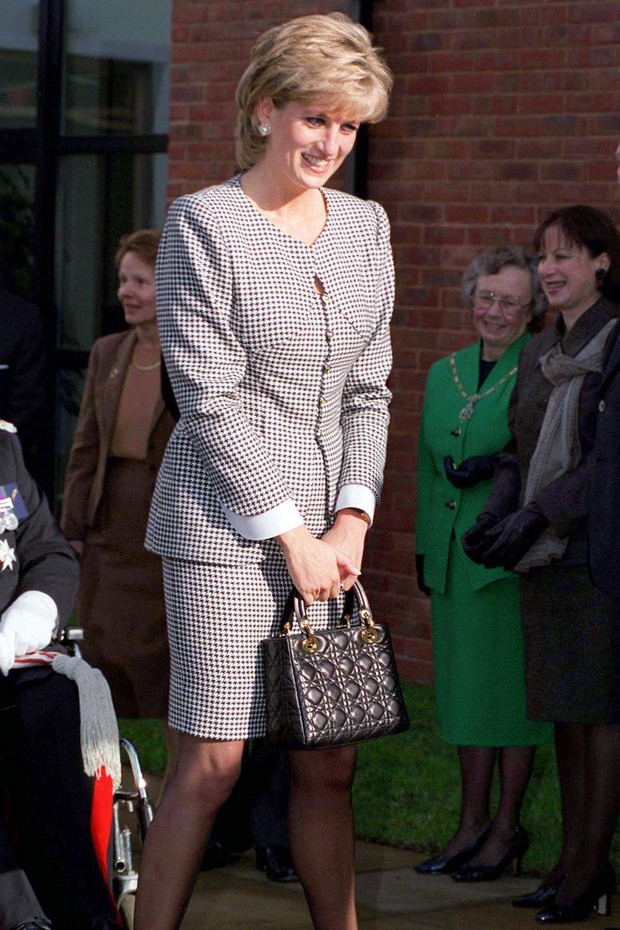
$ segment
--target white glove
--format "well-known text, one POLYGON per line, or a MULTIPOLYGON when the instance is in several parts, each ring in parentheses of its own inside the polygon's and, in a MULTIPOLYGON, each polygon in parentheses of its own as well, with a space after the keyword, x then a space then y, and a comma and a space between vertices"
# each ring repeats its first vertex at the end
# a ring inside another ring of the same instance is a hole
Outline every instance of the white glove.
MULTIPOLYGON (((3 613, 0 619, 0 632, 9 643, 9 649, 13 648, 15 658, 40 650, 50 642, 58 617, 57 607, 53 599, 42 591, 26 591, 17 597, 3 613)), ((5 673, 0 663, 0 669, 5 673)))
POLYGON ((0 671, 5 678, 13 666, 15 658, 15 650, 14 637, 10 635, 6 636, 0 632, 0 671))

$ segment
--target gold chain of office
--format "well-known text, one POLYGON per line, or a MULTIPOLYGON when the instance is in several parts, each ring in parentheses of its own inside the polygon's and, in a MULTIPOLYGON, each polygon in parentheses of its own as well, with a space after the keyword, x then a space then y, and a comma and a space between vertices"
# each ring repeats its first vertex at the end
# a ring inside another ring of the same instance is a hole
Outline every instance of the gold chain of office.
POLYGON ((457 369, 455 357, 453 354, 450 358, 450 364, 453 379, 458 391, 467 402, 459 413, 459 421, 464 422, 470 419, 474 412, 476 403, 481 399, 490 395, 511 378, 515 376, 517 371, 517 366, 513 367, 510 371, 492 386, 482 393, 477 393, 470 395, 466 392, 460 380, 457 369))

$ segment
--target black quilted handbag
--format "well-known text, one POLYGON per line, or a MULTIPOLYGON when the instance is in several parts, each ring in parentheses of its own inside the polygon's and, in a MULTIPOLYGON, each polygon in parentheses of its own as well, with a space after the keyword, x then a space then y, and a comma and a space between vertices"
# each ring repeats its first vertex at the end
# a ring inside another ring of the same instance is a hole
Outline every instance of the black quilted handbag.
POLYGON ((357 581, 345 602, 342 625, 335 628, 315 632, 311 627, 303 599, 294 591, 292 616, 285 620, 280 635, 263 640, 263 647, 267 712, 267 740, 293 748, 324 748, 353 743, 400 732, 408 728, 409 722, 402 694, 388 626, 374 621, 364 589, 357 581), (351 624, 353 600, 357 602, 359 623, 351 624), (296 620, 302 632, 292 632, 296 620))

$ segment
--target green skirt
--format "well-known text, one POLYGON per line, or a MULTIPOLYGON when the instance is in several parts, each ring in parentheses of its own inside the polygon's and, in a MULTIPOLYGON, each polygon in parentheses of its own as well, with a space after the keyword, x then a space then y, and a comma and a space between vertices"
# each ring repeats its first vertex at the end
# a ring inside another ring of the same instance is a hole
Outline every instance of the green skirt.
POLYGON ((435 683, 441 737, 446 741, 459 745, 500 747, 538 744, 553 741, 552 725, 528 720, 526 716, 523 646, 519 599, 519 584, 516 576, 494 582, 478 591, 472 591, 466 570, 466 557, 454 541, 451 546, 447 586, 444 594, 432 592, 432 616, 435 683))

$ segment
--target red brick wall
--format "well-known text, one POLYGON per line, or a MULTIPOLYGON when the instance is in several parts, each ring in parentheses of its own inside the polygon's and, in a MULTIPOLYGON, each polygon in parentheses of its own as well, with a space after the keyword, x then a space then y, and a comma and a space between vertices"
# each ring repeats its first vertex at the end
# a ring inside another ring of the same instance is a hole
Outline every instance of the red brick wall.
MULTIPOLYGON (((384 204, 391 218, 397 273, 397 297, 394 324, 395 363, 390 385, 395 393, 383 505, 371 534, 364 577, 380 617, 390 621, 406 677, 429 682, 432 677, 428 602, 417 594, 414 569, 415 447, 425 375, 431 361, 473 340, 469 319, 458 299, 459 275, 478 249, 507 240, 529 243, 534 226, 552 207, 581 201, 604 208, 620 222, 620 206, 612 161, 620 130, 620 1, 609 0, 375 0, 374 33, 397 77, 390 116, 371 132, 368 195, 384 204)), ((232 133, 235 117, 234 90, 255 35, 274 22, 311 12, 348 8, 348 3, 175 0, 169 193, 171 197, 230 176, 235 169, 232 133)))

